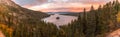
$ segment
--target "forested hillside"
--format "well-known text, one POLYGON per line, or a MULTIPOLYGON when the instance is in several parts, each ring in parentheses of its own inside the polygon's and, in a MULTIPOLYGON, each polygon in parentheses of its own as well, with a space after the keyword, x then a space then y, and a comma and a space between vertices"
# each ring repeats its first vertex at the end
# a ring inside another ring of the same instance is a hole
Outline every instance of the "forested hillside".
POLYGON ((119 21, 117 21, 117 17, 118 19, 120 16, 116 16, 119 15, 120 7, 120 3, 117 1, 119 0, 115 1, 112 2, 106 3, 107 4, 102 7, 101 4, 97 10, 94 9, 94 6, 91 6, 91 10, 87 12, 86 13, 86 9, 82 10, 85 12, 83 14, 79 15, 79 16, 78 20, 77 20, 68 26, 63 26, 61 30, 65 30, 62 32, 64 32, 64 36, 71 37, 105 37, 110 34, 107 33, 109 33, 120 28, 120 24, 119 23, 118 25, 119 21))
POLYGON ((106 37, 109 33, 114 31, 115 30, 120 28, 120 20, 119 22, 120 15, 119 17, 120 13, 119 14, 120 10, 120 3, 117 1, 119 0, 115 1, 106 3, 106 5, 101 6, 101 4, 97 10, 94 9, 94 6, 91 6, 91 10, 90 11, 86 11, 85 7, 83 10, 83 13, 80 13, 77 20, 73 21, 67 26, 60 26, 60 29, 57 29, 57 27, 51 23, 45 23, 41 21, 41 17, 42 18, 49 16, 49 15, 46 14, 41 12, 29 10, 21 7, 10 0, 4 0, 6 1, 0 0, 0 2, 3 2, 1 3, 0 4, 0 31, 2 31, 6 37, 106 37))
POLYGON ((43 31, 52 31, 51 33, 52 33, 51 35, 52 36, 53 33, 52 32, 54 32, 53 30, 47 30, 53 28, 54 30, 58 28, 55 28, 56 27, 51 24, 51 25, 48 25, 41 21, 41 18, 48 17, 49 15, 46 14, 38 11, 27 10, 29 9, 24 8, 16 4, 13 1, 10 0, 0 0, 0 30, 3 31, 3 33, 6 35, 6 37, 28 37, 31 36, 31 37, 34 36, 35 37, 36 36, 37 37, 38 35, 40 36, 45 34, 49 34, 49 32, 43 32, 43 31), (40 30, 42 30, 41 32, 40 30), (44 33, 44 34, 41 33, 44 33), (53 26, 53 27, 52 27, 53 26), (33 35, 34 34, 34 35, 33 35))

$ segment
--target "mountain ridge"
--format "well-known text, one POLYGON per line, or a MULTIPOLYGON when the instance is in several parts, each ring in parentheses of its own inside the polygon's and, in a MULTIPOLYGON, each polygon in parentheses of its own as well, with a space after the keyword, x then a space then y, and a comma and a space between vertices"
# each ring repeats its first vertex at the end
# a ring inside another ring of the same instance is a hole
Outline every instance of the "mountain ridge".
MULTIPOLYGON (((46 14, 39 11, 35 11, 24 8, 18 5, 11 0, 0 0, 0 9, 1 7, 0 12, 1 14, 0 15, 4 15, 4 17, 2 16, 0 16, 1 18, 0 19, 2 19, 2 21, 9 21, 8 20, 8 19, 11 20, 8 18, 15 19, 17 20, 18 18, 19 20, 28 19, 28 20, 31 19, 40 21, 42 17, 43 18, 48 16, 50 16, 46 14), (6 18, 6 19, 5 19, 5 18, 6 18), (3 20, 3 19, 4 19, 4 20, 3 20)), ((16 20, 12 20, 14 21, 16 20)))

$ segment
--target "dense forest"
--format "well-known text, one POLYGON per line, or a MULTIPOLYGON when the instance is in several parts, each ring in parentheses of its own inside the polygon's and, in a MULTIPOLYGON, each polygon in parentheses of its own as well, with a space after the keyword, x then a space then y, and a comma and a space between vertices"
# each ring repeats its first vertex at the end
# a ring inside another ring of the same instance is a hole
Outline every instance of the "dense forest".
POLYGON ((87 12, 85 8, 83 11, 85 13, 80 14, 78 20, 77 20, 68 26, 62 26, 60 30, 62 30, 60 31, 64 33, 60 35, 64 35, 61 37, 106 37, 108 33, 120 28, 119 22, 120 23, 118 18, 120 17, 116 15, 119 15, 120 9, 120 2, 119 4, 118 0, 117 1, 109 2, 105 5, 103 6, 100 5, 98 9, 96 10, 95 11, 94 6, 91 6, 91 10, 87 12))
POLYGON ((6 4, 2 4, 1 2, 0 7, 0 30, 4 33, 6 37, 106 37, 109 33, 114 31, 115 30, 120 28, 120 18, 119 20, 120 16, 119 17, 120 13, 120 2, 119 4, 118 0, 115 1, 106 3, 106 4, 102 6, 101 4, 98 9, 94 9, 94 5, 93 7, 92 5, 90 11, 86 11, 85 7, 83 10, 83 13, 80 13, 77 20, 73 21, 67 26, 60 26, 60 29, 57 28, 54 24, 50 23, 46 23, 42 21, 41 22, 41 18, 43 18, 49 16, 48 14, 47 16, 47 14, 36 11, 29 10, 21 7, 17 5, 15 6, 17 7, 10 6, 6 4))

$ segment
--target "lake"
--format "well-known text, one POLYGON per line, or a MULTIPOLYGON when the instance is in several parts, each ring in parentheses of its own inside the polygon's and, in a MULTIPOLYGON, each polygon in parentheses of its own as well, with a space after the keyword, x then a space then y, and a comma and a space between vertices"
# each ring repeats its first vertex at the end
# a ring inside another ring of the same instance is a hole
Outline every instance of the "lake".
POLYGON ((71 21, 77 20, 78 17, 74 16, 64 15, 63 15, 56 14, 52 15, 46 18, 42 19, 44 22, 49 23, 47 22, 55 24, 57 26, 67 25, 67 24, 71 23, 71 21))

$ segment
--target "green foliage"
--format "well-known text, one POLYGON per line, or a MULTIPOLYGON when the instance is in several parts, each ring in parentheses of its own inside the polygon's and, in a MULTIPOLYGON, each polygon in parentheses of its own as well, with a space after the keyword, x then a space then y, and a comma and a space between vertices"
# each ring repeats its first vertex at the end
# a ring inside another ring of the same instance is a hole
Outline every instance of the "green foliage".
POLYGON ((88 12, 85 11, 85 9, 84 9, 84 13, 81 13, 79 16, 78 20, 77 20, 68 26, 66 27, 67 26, 63 26, 63 28, 61 28, 64 33, 63 37, 64 36, 71 37, 106 37, 106 33, 108 33, 114 31, 116 28, 117 30, 117 19, 116 15, 118 14, 117 10, 118 12, 119 8, 120 5, 118 1, 116 1, 112 3, 110 2, 103 6, 104 7, 98 6, 100 7, 96 10, 95 11, 93 6, 91 6, 91 10, 88 12))
MULTIPOLYGON (((117 1, 113 1, 115 2, 110 2, 103 6, 104 7, 99 6, 99 7, 96 11, 93 6, 91 6, 91 10, 87 12, 85 8, 83 12, 84 13, 80 13, 77 20, 76 20, 67 26, 61 26, 60 29, 56 29, 58 28, 53 24, 49 23, 45 23, 41 21, 41 18, 47 17, 49 15, 35 11, 30 10, 23 8, 20 7, 16 8, 10 6, 4 5, 0 5, 0 23, 4 23, 7 25, 4 25, 9 27, 5 28, 6 29, 12 28, 13 31, 11 33, 12 35, 10 36, 6 34, 6 36, 11 37, 105 37, 106 35, 106 33, 110 32, 117 28, 117 21, 116 17, 117 19, 116 14, 117 16, 119 9, 120 11, 120 3, 117 1)), ((4 30, 2 31, 6 31, 8 30, 4 30)))
POLYGON ((57 32, 56 34, 57 30, 57 28, 52 24, 48 25, 42 22, 39 22, 39 24, 28 24, 22 23, 16 27, 14 32, 13 33, 13 37, 47 37, 52 36, 50 37, 55 36, 56 36, 57 32))

